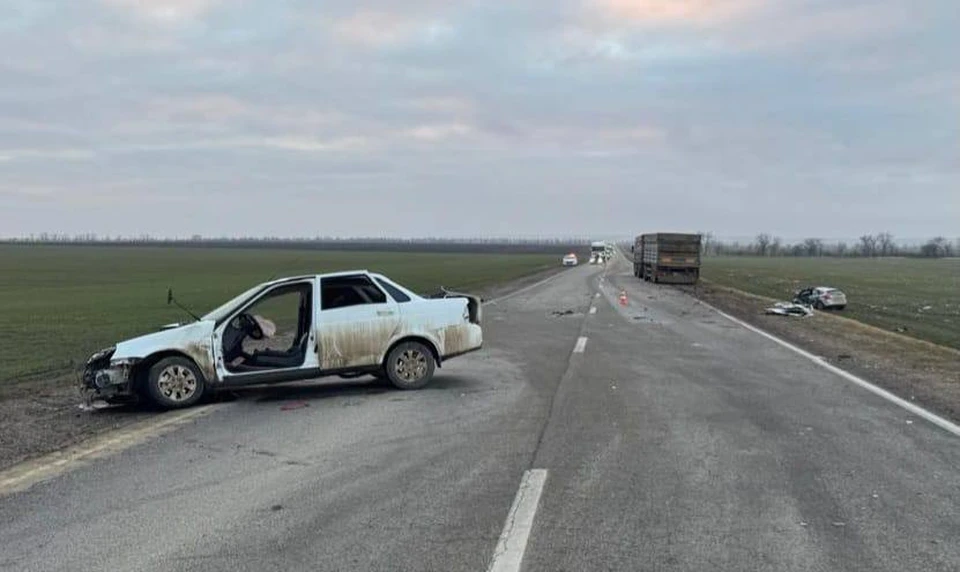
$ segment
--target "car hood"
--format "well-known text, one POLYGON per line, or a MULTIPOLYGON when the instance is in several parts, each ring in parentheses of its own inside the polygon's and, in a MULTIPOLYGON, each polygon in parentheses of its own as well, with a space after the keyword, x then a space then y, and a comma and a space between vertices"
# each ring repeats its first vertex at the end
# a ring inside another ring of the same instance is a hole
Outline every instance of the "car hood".
POLYGON ((128 358, 142 358, 159 351, 175 350, 180 351, 187 351, 199 345, 210 346, 215 323, 209 320, 204 320, 177 327, 163 330, 126 340, 117 344, 113 359, 128 358))

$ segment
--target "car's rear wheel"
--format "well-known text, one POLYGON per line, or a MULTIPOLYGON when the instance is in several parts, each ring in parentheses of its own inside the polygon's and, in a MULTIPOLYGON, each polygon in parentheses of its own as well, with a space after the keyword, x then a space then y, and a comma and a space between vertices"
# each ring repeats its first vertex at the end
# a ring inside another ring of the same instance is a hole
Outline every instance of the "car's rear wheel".
POLYGON ((814 303, 814 307, 819 310, 823 310, 826 308, 825 307, 822 301, 818 300, 814 303))
POLYGON ((172 356, 160 360, 149 369, 146 382, 147 393, 153 403, 164 409, 174 409, 192 406, 200 400, 205 390, 205 378, 196 365, 190 360, 184 357, 172 356))
POLYGON ((432 352, 424 344, 414 341, 399 343, 388 355, 385 365, 385 373, 390 382, 399 389, 418 389, 427 385, 433 376, 436 365, 432 352))

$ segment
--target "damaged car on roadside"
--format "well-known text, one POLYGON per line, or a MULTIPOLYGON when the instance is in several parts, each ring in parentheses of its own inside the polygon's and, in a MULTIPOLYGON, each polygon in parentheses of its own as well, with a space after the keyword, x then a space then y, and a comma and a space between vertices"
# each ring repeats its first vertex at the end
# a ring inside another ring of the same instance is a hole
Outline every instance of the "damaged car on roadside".
MULTIPOLYGON (((128 340, 97 352, 87 360, 80 377, 80 386, 88 401, 123 403, 145 400, 167 410, 195 405, 205 394, 222 388, 305 380, 334 375, 349 378, 372 375, 400 389, 416 389, 426 386, 444 361, 482 348, 481 303, 480 297, 443 290, 435 296, 421 296, 382 275, 361 270, 284 278, 259 284, 190 323, 166 325, 159 331, 128 340)), ((175 302, 171 290, 167 302, 175 302)))

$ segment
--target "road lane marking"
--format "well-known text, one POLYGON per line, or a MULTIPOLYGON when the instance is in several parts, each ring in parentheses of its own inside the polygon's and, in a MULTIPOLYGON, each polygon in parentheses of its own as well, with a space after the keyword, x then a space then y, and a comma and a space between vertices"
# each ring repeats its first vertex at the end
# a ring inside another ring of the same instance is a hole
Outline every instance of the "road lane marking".
POLYGON ((956 436, 960 437, 960 426, 953 423, 927 410, 901 398, 857 376, 829 363, 822 358, 767 332, 701 301, 700 303, 716 312, 727 319, 788 349, 841 377, 892 403, 922 418, 956 436))
POLYGON ((547 469, 533 469, 525 472, 507 518, 492 560, 486 572, 519 572, 547 476, 547 469))
POLYGON ((114 454, 146 441, 150 438, 170 432, 194 419, 220 408, 226 404, 213 404, 164 414, 159 420, 155 419, 110 433, 106 433, 73 447, 51 453, 38 459, 18 464, 0 473, 0 496, 28 489, 35 484, 61 475, 80 463, 114 454))
POLYGON ((573 353, 583 353, 585 349, 587 343, 588 337, 579 337, 573 350, 573 353))
POLYGON ((591 308, 590 306, 589 314, 596 314, 597 312, 597 307, 593 306, 591 308))
POLYGON ((599 292, 598 291, 595 295, 595 298, 599 298, 601 297, 601 293, 599 292))

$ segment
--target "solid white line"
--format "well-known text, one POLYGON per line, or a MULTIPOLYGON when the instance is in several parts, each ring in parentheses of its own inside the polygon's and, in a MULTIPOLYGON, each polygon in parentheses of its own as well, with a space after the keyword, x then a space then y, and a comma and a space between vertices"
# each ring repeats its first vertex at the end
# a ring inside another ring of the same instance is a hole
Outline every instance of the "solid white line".
POLYGON ((597 307, 593 306, 591 306, 589 312, 591 314, 596 314, 597 312, 597 307))
POLYGON ((488 572, 519 572, 547 475, 547 469, 533 469, 525 472, 521 480, 520 486, 513 502, 492 560, 488 568, 488 572))
POLYGON ((588 337, 579 337, 573 350, 573 353, 583 353, 585 349, 587 343, 588 337))
POLYGON ((926 420, 956 436, 960 437, 960 426, 929 411, 897 396, 890 392, 827 362, 821 358, 767 332, 722 311, 704 302, 700 303, 715 311, 724 317, 802 356, 841 377, 877 395, 926 420))

